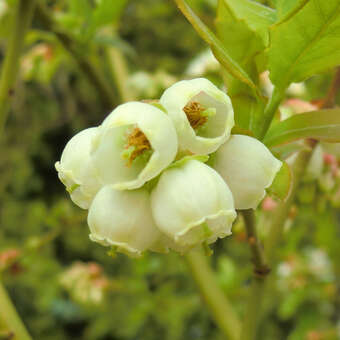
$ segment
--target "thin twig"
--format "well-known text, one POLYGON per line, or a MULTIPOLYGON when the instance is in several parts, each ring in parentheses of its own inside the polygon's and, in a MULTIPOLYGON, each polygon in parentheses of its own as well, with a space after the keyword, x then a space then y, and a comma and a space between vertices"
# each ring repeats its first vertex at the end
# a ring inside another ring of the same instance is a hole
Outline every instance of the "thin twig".
POLYGON ((263 295, 266 278, 270 271, 266 258, 262 244, 257 235, 255 216, 252 209, 241 211, 244 219, 248 242, 252 253, 252 259, 254 267, 254 276, 252 280, 251 288, 245 314, 245 318, 242 329, 241 338, 245 340, 253 339, 255 335, 259 318, 259 312, 258 307, 261 303, 263 295))
POLYGON ((267 132, 274 117, 279 107, 279 106, 283 99, 285 94, 285 89, 283 90, 276 87, 275 86, 271 97, 265 109, 265 111, 263 115, 259 121, 257 123, 259 126, 259 139, 262 140, 267 132))
MULTIPOLYGON (((285 201, 281 202, 274 212, 270 225, 269 234, 265 243, 264 252, 261 250, 261 255, 263 259, 267 258, 271 266, 274 262, 275 249, 282 238, 284 224, 288 215, 288 213, 295 198, 298 186, 309 161, 311 154, 311 150, 304 150, 299 152, 292 166, 293 180, 292 188, 288 198, 285 201)), ((262 312, 262 306, 266 289, 266 275, 261 277, 254 277, 252 284, 249 299, 245 315, 245 321, 242 330, 241 340, 251 340, 255 338, 257 328, 262 312)), ((268 266, 267 262, 264 260, 264 264, 268 266)))
MULTIPOLYGON (((13 18, 13 27, 6 54, 2 70, 0 81, 0 137, 2 134, 7 117, 10 106, 10 101, 13 94, 13 89, 18 71, 21 52, 24 42, 25 34, 30 26, 35 6, 35 0, 20 0, 17 4, 16 12, 13 18)), ((31 338, 27 331, 16 310, 14 305, 9 297, 5 288, 0 281, 0 324, 4 327, 7 332, 7 338, 15 340, 31 340, 31 338)))
POLYGON ((340 87, 340 68, 339 66, 336 70, 334 77, 328 91, 326 96, 322 104, 322 108, 330 108, 334 106, 335 104, 336 96, 338 91, 340 87))
POLYGON ((32 340, 32 339, 27 331, 18 314, 7 293, 5 288, 0 281, 0 319, 1 323, 7 328, 9 334, 15 334, 9 339, 18 340, 32 340))
POLYGON ((13 87, 15 83, 18 74, 20 57, 24 42, 25 35, 27 30, 30 26, 34 10, 36 4, 35 0, 23 0, 18 2, 15 14, 13 17, 13 26, 6 53, 5 59, 1 70, 0 87, 0 134, 1 136, 6 122, 10 106, 10 102, 14 95, 14 91, 13 87))
POLYGON ((216 324, 229 340, 238 340, 241 329, 241 324, 231 304, 221 289, 217 284, 213 273, 205 257, 201 251, 193 250, 185 255, 186 261, 193 277, 198 287, 202 297, 210 311, 213 318, 216 324))
POLYGON ((268 275, 270 271, 267 261, 265 257, 263 246, 257 235, 255 217, 253 209, 249 209, 242 211, 243 218, 244 218, 248 241, 252 254, 252 258, 254 266, 254 273, 257 278, 264 279, 266 275, 268 275))
POLYGON ((104 53, 108 60, 112 75, 112 77, 116 84, 117 90, 119 94, 122 101, 124 102, 131 101, 135 99, 134 93, 128 88, 127 84, 129 73, 127 63, 123 54, 118 48, 110 47, 105 49, 104 53))
POLYGON ((36 11, 36 16, 39 20, 45 29, 55 34, 65 49, 71 54, 91 83, 97 90, 105 106, 112 108, 116 106, 119 102, 117 95, 112 89, 104 74, 101 71, 92 61, 88 56, 88 54, 83 51, 73 37, 63 30, 54 19, 46 8, 40 3, 38 3, 36 11))

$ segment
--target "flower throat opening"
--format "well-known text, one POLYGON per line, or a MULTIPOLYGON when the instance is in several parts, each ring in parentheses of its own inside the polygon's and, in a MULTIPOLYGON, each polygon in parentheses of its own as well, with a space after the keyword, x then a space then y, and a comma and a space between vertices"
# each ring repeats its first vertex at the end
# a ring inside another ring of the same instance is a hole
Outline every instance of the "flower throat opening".
POLYGON ((131 166, 133 161, 138 157, 143 155, 143 157, 145 153, 150 154, 146 151, 151 151, 151 145, 149 141, 143 132, 138 128, 135 128, 128 134, 127 139, 127 143, 124 147, 125 150, 123 151, 122 156, 125 159, 127 159, 127 166, 129 167, 131 166))
POLYGON ((196 130, 202 127, 208 120, 208 118, 216 114, 216 109, 214 108, 208 108, 204 107, 201 103, 194 101, 193 102, 189 102, 183 109, 186 115, 191 126, 194 130, 196 130))

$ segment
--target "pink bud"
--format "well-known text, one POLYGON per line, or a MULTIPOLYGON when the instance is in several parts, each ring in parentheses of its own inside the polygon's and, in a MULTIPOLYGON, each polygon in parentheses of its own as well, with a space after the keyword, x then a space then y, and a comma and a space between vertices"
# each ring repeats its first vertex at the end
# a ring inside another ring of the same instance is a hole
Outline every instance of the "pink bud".
POLYGON ((89 262, 88 265, 88 271, 90 275, 90 277, 94 278, 99 276, 102 272, 102 268, 98 264, 93 262, 89 262))
POLYGON ((337 162, 336 159, 336 157, 334 155, 326 153, 324 153, 323 158, 325 163, 331 165, 337 162))
POLYGON ((288 99, 284 104, 284 106, 287 106, 290 107, 296 114, 305 112, 314 111, 318 109, 318 107, 309 102, 302 100, 294 98, 290 99, 288 99))
POLYGON ((265 197, 265 198, 262 203, 262 209, 265 211, 271 211, 275 209, 277 205, 277 202, 270 197, 269 196, 265 197))

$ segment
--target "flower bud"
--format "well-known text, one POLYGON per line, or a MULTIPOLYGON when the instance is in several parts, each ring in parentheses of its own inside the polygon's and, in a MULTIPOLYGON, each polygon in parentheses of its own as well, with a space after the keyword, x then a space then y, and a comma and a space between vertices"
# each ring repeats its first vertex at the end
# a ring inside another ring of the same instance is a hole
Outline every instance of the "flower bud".
POLYGON ((264 197, 266 193, 265 189, 271 185, 276 175, 282 166, 282 162, 275 158, 264 144, 254 138, 243 135, 232 135, 228 141, 217 150, 214 167, 222 177, 228 185, 232 193, 235 203, 235 209, 255 209, 264 197))
POLYGON ((325 152, 333 155, 338 159, 340 159, 340 143, 335 143, 321 142, 322 147, 325 152))
POLYGON ((95 195, 100 188, 100 184, 90 156, 90 151, 92 147, 92 142, 98 132, 98 127, 94 127, 83 130, 77 134, 68 142, 63 151, 60 162, 56 162, 55 166, 58 172, 58 176, 70 194, 72 201, 80 207, 86 209, 88 209, 95 195))
POLYGON ((177 152, 177 138, 175 129, 171 121, 167 115, 159 109, 149 104, 137 102, 131 102, 118 106, 104 121, 100 129, 100 133, 94 142, 92 153, 93 159, 101 181, 104 185, 111 184, 115 188, 120 190, 125 189, 135 189, 140 187, 147 181, 155 177, 174 160, 177 152))
POLYGON ((156 226, 153 219, 151 211, 149 193, 144 189, 122 191, 113 189, 111 186, 105 186, 97 194, 89 210, 88 219, 88 224, 91 232, 90 239, 105 246, 114 246, 117 251, 129 254, 131 256, 136 257, 140 256, 142 252, 150 248, 156 248, 155 251, 159 248, 157 244, 162 235, 156 226))
POLYGON ((208 154, 213 152, 228 139, 231 130, 234 125, 234 115, 232 105, 230 99, 224 92, 220 90, 208 80, 203 78, 179 81, 166 90, 160 98, 160 102, 167 111, 175 126, 178 136, 180 148, 198 154, 208 154))
POLYGON ((60 274, 60 283, 63 288, 68 291, 68 292, 75 301, 79 303, 89 304, 89 305, 102 303, 110 284, 109 280, 102 271, 102 267, 97 264, 92 262, 88 263, 76 262, 60 274))
POLYGON ((233 222, 236 217, 232 195, 228 187, 218 173, 208 166, 203 163, 196 160, 188 160, 170 168, 162 174, 157 185, 151 195, 151 203, 153 215, 157 225, 167 236, 173 240, 181 247, 192 247, 203 242, 211 243, 215 241, 218 237, 222 238, 231 234, 231 227, 233 222))

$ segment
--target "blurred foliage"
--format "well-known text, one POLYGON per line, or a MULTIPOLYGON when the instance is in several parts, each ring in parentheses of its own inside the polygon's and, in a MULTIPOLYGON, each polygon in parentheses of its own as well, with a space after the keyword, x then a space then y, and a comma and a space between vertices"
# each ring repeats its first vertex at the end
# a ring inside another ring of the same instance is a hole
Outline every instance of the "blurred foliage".
MULTIPOLYGON (((18 310, 33 337, 46 340, 63 339, 109 340, 118 339, 168 340, 201 339, 221 340, 222 336, 212 322, 181 257, 175 254, 169 256, 149 254, 140 260, 132 260, 122 255, 113 258, 106 255, 106 249, 89 241, 85 212, 72 204, 57 177, 54 165, 67 141, 79 130, 98 123, 108 113, 100 101, 98 95, 79 68, 76 62, 52 33, 44 30, 39 18, 35 18, 32 29, 28 35, 5 138, 1 141, 0 170, 0 271, 18 310)), ((135 98, 156 98, 165 88, 178 79, 203 75, 222 85, 219 67, 212 55, 170 0, 135 0, 86 0, 52 1, 47 2, 57 22, 77 43, 80 50, 104 70, 108 81, 114 83, 115 62, 106 51, 117 50, 127 65, 127 77, 121 80, 135 98)), ((298 199, 286 224, 285 243, 280 247, 281 262, 271 282, 270 295, 266 301, 265 320, 261 326, 260 339, 319 340, 340 339, 340 224, 338 179, 326 165, 318 179, 306 181, 301 185, 298 199)), ((233 236, 217 242, 214 246, 214 254, 210 259, 220 285, 230 298, 240 316, 243 312, 252 269, 249 251, 241 219, 234 226, 233 236)), ((332 79, 333 71, 307 80, 302 99, 313 100, 323 98, 332 79)), ((0 0, 0 57, 5 55, 7 38, 10 33, 8 24, 15 1, 0 0)), ((212 23, 216 0, 194 1, 195 8, 206 22, 212 23)), ((270 218, 271 210, 264 207, 258 214, 261 235, 266 235, 266 221, 270 218)))

